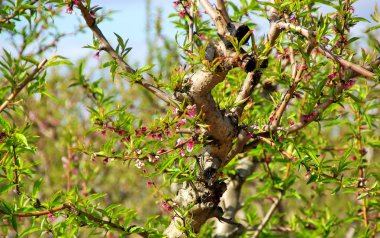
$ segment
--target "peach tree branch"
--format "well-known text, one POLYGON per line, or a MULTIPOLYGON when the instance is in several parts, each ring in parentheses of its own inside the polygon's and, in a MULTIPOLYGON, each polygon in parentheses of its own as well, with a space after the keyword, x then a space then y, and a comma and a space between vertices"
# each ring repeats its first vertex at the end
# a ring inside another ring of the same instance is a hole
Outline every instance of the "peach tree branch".
POLYGON ((0 107, 0 114, 9 104, 21 91, 24 88, 32 81, 34 80, 36 76, 43 68, 47 62, 47 59, 45 59, 40 62, 40 64, 22 81, 19 85, 18 84, 14 90, 2 104, 0 107))
MULTIPOLYGON (((50 209, 46 209, 41 211, 21 212, 11 214, 12 216, 21 217, 37 217, 50 214, 53 214, 60 211, 65 210, 70 210, 68 211, 73 212, 77 215, 82 215, 89 219, 90 220, 97 223, 101 226, 108 226, 120 231, 132 234, 131 229, 136 226, 133 225, 126 228, 116 223, 115 223, 98 218, 91 214, 75 207, 72 203, 68 202, 52 208, 50 209)), ((145 232, 141 232, 137 234, 141 236, 142 237, 147 237, 148 234, 145 232)), ((6 214, 0 211, 0 215, 1 213, 6 214)))
MULTIPOLYGON (((105 51, 123 68, 126 73, 130 73, 133 74, 137 72, 129 64, 125 62, 122 56, 118 54, 114 48, 110 44, 99 28, 96 23, 96 19, 91 15, 87 7, 83 5, 82 1, 78 1, 77 5, 81 12, 83 17, 85 20, 87 25, 91 30, 100 43, 101 49, 105 51)), ((159 88, 149 83, 147 83, 141 80, 139 80, 134 82, 142 86, 162 100, 168 104, 178 108, 180 103, 174 99, 170 97, 163 91, 159 88)))

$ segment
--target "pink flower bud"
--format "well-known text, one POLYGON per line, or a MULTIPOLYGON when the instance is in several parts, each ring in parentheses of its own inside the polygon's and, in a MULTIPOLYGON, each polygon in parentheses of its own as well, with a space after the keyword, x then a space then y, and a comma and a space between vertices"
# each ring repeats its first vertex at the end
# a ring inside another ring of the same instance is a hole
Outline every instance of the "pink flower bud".
POLYGON ((184 125, 184 123, 185 125, 187 121, 186 118, 183 118, 181 119, 177 122, 176 127, 180 127, 184 125))
POLYGON ((185 150, 182 148, 181 147, 180 153, 181 157, 185 157, 185 150))
POLYGON ((195 141, 192 140, 188 141, 186 147, 187 147, 187 151, 190 152, 193 150, 194 146, 194 142, 195 141))
POLYGON ((167 203, 165 202, 161 202, 161 207, 165 213, 170 213, 173 209, 173 207, 167 203))
POLYGON ((197 108, 195 103, 194 105, 188 106, 187 107, 187 111, 186 115, 191 118, 194 118, 195 117, 197 113, 197 108))
POLYGON ((49 222, 53 222, 55 219, 55 217, 53 213, 48 213, 47 218, 49 221, 49 222))

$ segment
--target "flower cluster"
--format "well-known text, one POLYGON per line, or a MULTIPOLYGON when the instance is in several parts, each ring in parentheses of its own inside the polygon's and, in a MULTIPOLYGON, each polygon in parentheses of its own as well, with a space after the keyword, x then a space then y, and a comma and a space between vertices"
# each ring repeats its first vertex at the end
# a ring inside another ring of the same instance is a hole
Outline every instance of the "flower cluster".
POLYGON ((177 1, 173 1, 173 7, 177 9, 178 7, 178 14, 180 18, 184 18, 187 15, 189 15, 190 8, 191 6, 191 2, 186 0, 175 0, 177 1))

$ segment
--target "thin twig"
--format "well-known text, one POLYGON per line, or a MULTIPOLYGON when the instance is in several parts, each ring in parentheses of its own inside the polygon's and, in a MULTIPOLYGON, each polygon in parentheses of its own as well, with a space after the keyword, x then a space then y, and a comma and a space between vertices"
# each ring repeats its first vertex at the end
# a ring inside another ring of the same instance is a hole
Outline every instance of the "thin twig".
POLYGON ((239 105, 231 109, 231 112, 238 116, 239 117, 241 116, 244 109, 244 108, 249 100, 248 100, 256 86, 257 86, 260 80, 262 73, 258 70, 253 71, 255 72, 249 72, 246 77, 245 81, 244 81, 239 93, 235 100, 235 104, 239 105))
MULTIPOLYGON (((259 136, 258 135, 258 139, 263 142, 269 145, 274 148, 277 148, 276 144, 268 139, 268 138, 263 137, 259 136)), ((284 150, 279 150, 279 151, 284 157, 285 155, 285 158, 290 160, 294 160, 297 159, 284 150)))
MULTIPOLYGON (((98 27, 96 21, 86 8, 81 1, 77 1, 79 2, 77 6, 80 10, 85 20, 87 25, 92 31, 94 35, 100 43, 101 49, 106 51, 127 73, 136 73, 136 71, 128 64, 124 61, 123 57, 119 55, 111 45, 98 27)), ((179 108, 179 102, 174 99, 169 97, 166 93, 159 88, 149 83, 147 83, 141 80, 139 80, 134 82, 142 86, 148 90, 162 100, 168 104, 174 106, 175 108, 179 108)))
MULTIPOLYGON (((95 222, 101 225, 102 226, 106 225, 115 229, 119 230, 123 232, 128 232, 129 234, 129 230, 135 226, 130 226, 126 228, 116 223, 110 222, 112 221, 107 221, 96 217, 91 214, 84 211, 76 208, 72 203, 65 203, 58 206, 54 207, 53 208, 40 211, 28 212, 24 212, 16 213, 12 214, 12 216, 21 217, 37 217, 50 214, 67 209, 70 211, 74 211, 77 215, 82 215, 86 217, 90 220, 95 222)), ((138 233, 138 234, 143 237, 147 237, 148 234, 145 232, 138 233)))
POLYGON ((305 119, 298 122, 291 126, 287 131, 288 134, 294 133, 298 131, 306 126, 310 123, 316 120, 319 116, 321 114, 333 103, 336 101, 336 95, 338 95, 342 93, 343 89, 343 85, 340 86, 336 88, 336 94, 327 99, 322 103, 317 106, 312 113, 308 114, 310 115, 308 119, 306 121, 305 119))
POLYGON ((16 186, 16 193, 19 195, 21 195, 20 187, 19 186, 19 179, 18 168, 19 164, 16 152, 16 148, 15 145, 12 145, 13 156, 14 176, 13 182, 16 186))
MULTIPOLYGON (((24 11, 29 10, 30 10, 29 8, 25 8, 19 9, 20 8, 16 8, 14 9, 12 14, 7 16, 3 18, 0 18, 0 23, 5 23, 9 21, 19 15, 23 13, 24 11)), ((37 0, 35 0, 33 1, 27 4, 32 5, 33 5, 39 1, 37 0)), ((1 26, 0 29, 2 29, 1 26)))
POLYGON ((44 59, 33 71, 28 77, 21 82, 9 96, 3 103, 0 107, 0 114, 9 104, 20 92, 27 84, 34 80, 36 75, 40 72, 46 63, 48 59, 44 59))
POLYGON ((275 127, 279 126, 281 119, 282 116, 286 108, 294 94, 295 91, 299 83, 302 79, 301 75, 303 74, 305 64, 305 60, 303 60, 301 64, 301 66, 296 75, 296 77, 293 82, 291 86, 283 97, 280 104, 276 108, 276 110, 272 113, 271 118, 271 124, 274 128, 275 127))
MULTIPOLYGON (((353 71, 357 74, 361 75, 367 78, 374 78, 375 74, 371 72, 364 67, 358 65, 348 61, 333 53, 320 44, 319 45, 318 51, 327 57, 334 60, 340 64, 344 67, 349 69, 353 71)), ((280 21, 276 22, 276 27, 281 30, 291 30, 296 32, 302 35, 308 39, 310 41, 315 41, 316 32, 315 34, 315 32, 303 27, 295 25, 295 24, 280 21)))
POLYGON ((276 201, 274 202, 269 210, 260 224, 252 237, 253 238, 258 238, 260 235, 262 231, 269 221, 274 213, 276 209, 280 203, 283 197, 283 192, 281 192, 278 197, 276 201))
POLYGON ((334 60, 344 67, 349 69, 357 73, 358 74, 363 76, 367 78, 374 78, 375 76, 375 74, 362 67, 358 65, 348 61, 334 54, 323 46, 321 45, 319 45, 319 52, 321 52, 321 53, 329 58, 334 60))

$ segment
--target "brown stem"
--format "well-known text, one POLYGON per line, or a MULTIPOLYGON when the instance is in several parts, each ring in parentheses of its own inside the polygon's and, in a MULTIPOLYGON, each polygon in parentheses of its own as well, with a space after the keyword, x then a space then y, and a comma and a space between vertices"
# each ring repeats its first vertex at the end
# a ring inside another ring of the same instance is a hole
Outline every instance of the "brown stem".
POLYGON ((217 29, 218 34, 222 36, 223 36, 227 33, 227 29, 226 29, 228 21, 225 18, 222 11, 218 12, 209 2, 208 0, 200 0, 200 2, 203 7, 208 15, 210 16, 214 23, 217 29))
POLYGON ((374 78, 375 76, 375 74, 362 67, 358 65, 348 61, 336 55, 329 50, 324 47, 325 46, 319 45, 319 47, 318 51, 327 57, 334 60, 344 67, 349 69, 357 73, 358 74, 363 76, 367 78, 374 78))
MULTIPOLYGON (((28 10, 28 8, 24 8, 20 9, 16 8, 11 15, 9 15, 3 18, 0 18, 0 23, 5 23, 16 17, 17 15, 21 14, 27 10, 28 10)), ((27 4, 32 5, 33 5, 39 1, 37 0, 35 0, 33 1, 27 4)), ((2 29, 1 26, 0 29, 2 29)))
POLYGON ((218 0, 217 3, 217 10, 220 11, 221 16, 222 16, 227 23, 231 22, 231 21, 228 14, 225 2, 224 0, 218 0))
MULTIPOLYGON (((316 107, 308 120, 301 120, 300 122, 296 123, 289 128, 288 130, 288 134, 290 134, 298 131, 306 126, 310 123, 316 120, 321 113, 327 109, 330 105, 336 101, 336 96, 331 96, 331 97, 327 99, 316 107)), ((343 86, 339 86, 337 89, 336 95, 337 95, 341 94, 343 90, 343 86)))
POLYGON ((283 192, 281 192, 278 197, 276 201, 274 202, 269 210, 260 224, 252 237, 253 238, 258 238, 260 235, 262 231, 265 227, 271 218, 274 213, 276 209, 280 203, 283 197, 283 192))
POLYGON ((0 114, 9 104, 20 92, 27 84, 34 80, 36 75, 40 72, 46 63, 48 59, 44 59, 29 75, 26 79, 25 79, 18 85, 16 87, 12 93, 9 96, 3 103, 0 107, 0 114))
POLYGON ((275 127, 279 126, 281 119, 282 116, 286 108, 294 94, 299 82, 302 80, 301 76, 304 70, 305 63, 304 59, 299 70, 297 73, 293 83, 282 99, 280 104, 272 114, 271 117, 272 121, 271 122, 272 126, 275 127))
POLYGON ((12 146, 13 156, 14 175, 13 175, 14 177, 13 182, 16 186, 16 193, 19 195, 21 195, 21 193, 19 185, 19 179, 18 168, 19 164, 16 152, 16 148, 13 144, 12 146))
MULTIPOLYGON (((260 136, 259 135, 258 139, 263 142, 269 145, 274 148, 278 148, 277 147, 275 143, 271 141, 267 138, 260 136)), ((292 160, 294 160, 297 159, 284 150, 279 150, 280 153, 287 159, 292 160)))
MULTIPOLYGON (((92 31, 94 35, 100 43, 101 49, 106 51, 124 70, 125 72, 130 73, 137 73, 129 64, 127 64, 124 60, 121 55, 118 54, 110 44, 102 32, 97 26, 96 21, 85 6, 84 6, 80 0, 78 6, 85 20, 87 25, 92 31)), ((179 108, 179 102, 174 99, 170 97, 163 91, 159 88, 149 83, 147 83, 141 80, 139 80, 134 82, 142 86, 162 100, 168 104, 174 106, 175 108, 179 108)))
MULTIPOLYGON (((95 222, 102 226, 106 225, 113 228, 123 232, 128 232, 129 234, 129 231, 133 226, 126 228, 116 223, 110 222, 112 221, 107 221, 96 217, 91 214, 77 208, 71 203, 65 203, 58 206, 48 209, 42 211, 26 212, 16 213, 12 214, 13 216, 20 217, 39 217, 39 216, 51 214, 62 210, 68 209, 69 211, 73 211, 78 215, 82 215, 86 217, 90 220, 95 222)), ((146 232, 139 233, 139 235, 143 237, 147 237, 148 234, 146 232)))

